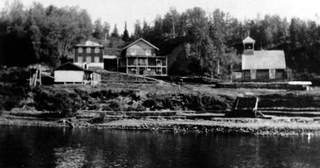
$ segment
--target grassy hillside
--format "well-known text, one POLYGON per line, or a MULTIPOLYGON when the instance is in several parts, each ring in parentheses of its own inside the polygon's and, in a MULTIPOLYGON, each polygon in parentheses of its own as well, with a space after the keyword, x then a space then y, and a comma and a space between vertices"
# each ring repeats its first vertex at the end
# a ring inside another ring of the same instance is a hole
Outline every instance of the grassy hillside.
POLYGON ((294 110, 298 108, 306 108, 316 110, 320 109, 320 103, 317 102, 320 98, 320 90, 306 91, 294 91, 263 89, 240 89, 214 88, 213 85, 195 84, 185 84, 180 87, 178 85, 169 83, 150 84, 116 83, 96 86, 86 85, 61 85, 39 86, 33 88, 29 87, 26 79, 28 75, 27 71, 22 69, 1 70, 0 77, 1 81, 0 86, 0 111, 41 111, 58 112, 63 116, 71 116, 76 114, 79 110, 86 111, 111 111, 121 113, 127 111, 157 111, 162 110, 181 111, 210 112, 214 113, 223 111, 230 110, 237 96, 260 96, 260 102, 259 107, 273 110, 278 109, 294 110))

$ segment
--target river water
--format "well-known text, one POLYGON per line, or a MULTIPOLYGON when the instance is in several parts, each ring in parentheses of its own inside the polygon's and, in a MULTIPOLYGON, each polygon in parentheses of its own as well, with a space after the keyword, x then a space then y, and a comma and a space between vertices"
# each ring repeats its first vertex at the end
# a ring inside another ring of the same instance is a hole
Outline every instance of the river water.
POLYGON ((280 136, 254 136, 199 134, 188 134, 163 132, 163 133, 152 132, 87 129, 51 128, 0 126, 0 167, 9 168, 24 167, 35 168, 39 167, 50 168, 80 167, 89 168, 117 167, 144 168, 174 168, 179 167, 186 168, 233 167, 231 168, 242 167, 320 167, 320 137, 308 137, 303 135, 282 137, 280 136))

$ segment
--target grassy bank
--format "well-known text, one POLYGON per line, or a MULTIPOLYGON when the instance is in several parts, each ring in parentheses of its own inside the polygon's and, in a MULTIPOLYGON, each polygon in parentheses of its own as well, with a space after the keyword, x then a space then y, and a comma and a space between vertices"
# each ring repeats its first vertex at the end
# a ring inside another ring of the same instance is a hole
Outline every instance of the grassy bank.
POLYGON ((300 118, 291 118, 285 117, 279 118, 280 117, 266 120, 267 119, 229 118, 216 118, 209 121, 201 120, 185 120, 177 119, 179 120, 165 119, 123 119, 100 123, 94 123, 70 118, 51 121, 44 120, 24 119, 19 118, 11 119, 0 118, 0 125, 5 126, 29 126, 52 127, 65 127, 69 128, 70 126, 69 122, 72 122, 74 129, 86 128, 95 129, 108 129, 150 131, 181 133, 229 134, 250 135, 297 135, 299 134, 320 135, 320 119, 300 118))
POLYGON ((56 114, 60 114, 60 117, 69 117, 77 115, 80 111, 110 111, 120 115, 127 112, 169 111, 191 111, 197 113, 218 113, 230 111, 233 104, 237 96, 254 95, 259 97, 259 110, 267 112, 269 114, 285 115, 294 112, 296 116, 307 114, 317 115, 320 110, 320 91, 294 91, 276 90, 254 89, 228 89, 214 88, 210 85, 198 85, 186 84, 180 88, 176 85, 168 84, 108 84, 96 86, 84 85, 62 85, 40 86, 33 88, 23 85, 16 85, 5 83, 0 83, 0 111, 34 111, 51 112, 56 114))
MULTIPOLYGON (((18 78, 2 72, 0 78, 7 79, 0 83, 0 125, 37 126, 60 127, 70 127, 70 123, 73 127, 80 128, 85 127, 96 128, 138 130, 166 131, 190 133, 240 134, 279 135, 312 133, 317 134, 320 130, 320 124, 318 119, 320 108, 320 90, 306 91, 296 91, 257 89, 227 89, 215 88, 211 85, 195 84, 185 84, 181 87, 171 83, 153 84, 130 84, 120 83, 95 86, 85 85, 58 85, 30 87, 18 78), (225 112, 230 111, 236 97, 248 95, 260 97, 259 108, 269 114, 275 114, 269 119, 231 118, 223 117, 225 112), (276 116, 290 114, 299 117, 274 117, 276 116), (307 118, 302 118, 302 116, 314 116, 307 118)), ((17 71, 16 77, 26 73, 23 71, 17 71)))
POLYGON ((185 87, 181 89, 174 85, 166 84, 161 85, 153 84, 136 84, 134 85, 118 84, 95 86, 78 85, 68 86, 61 85, 43 86, 39 86, 34 88, 30 88, 26 86, 15 86, 4 84, 0 88, 2 91, 2 102, 0 102, 0 110, 19 110, 60 112, 64 116, 74 116, 79 111, 84 110, 107 111, 114 111, 120 113, 124 111, 150 111, 165 110, 206 111, 210 111, 212 112, 230 109, 235 97, 221 94, 222 95, 195 91, 189 88, 185 87))

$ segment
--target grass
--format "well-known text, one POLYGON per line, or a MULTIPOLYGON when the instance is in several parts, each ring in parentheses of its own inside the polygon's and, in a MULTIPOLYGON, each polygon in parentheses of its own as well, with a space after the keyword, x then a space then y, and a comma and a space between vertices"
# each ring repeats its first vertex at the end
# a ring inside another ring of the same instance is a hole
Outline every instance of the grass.
POLYGON ((276 105, 283 107, 292 108, 291 106, 296 105, 303 104, 303 107, 317 105, 316 98, 312 104, 311 99, 318 97, 320 98, 320 89, 316 89, 311 92, 303 91, 290 91, 280 90, 258 89, 237 89, 215 88, 211 85, 190 84, 186 83, 179 89, 177 84, 164 83, 158 84, 135 84, 117 83, 105 84, 97 86, 83 85, 63 85, 41 86, 31 89, 23 89, 25 86, 10 87, 5 84, 0 85, 0 95, 3 99, 0 102, 0 109, 9 110, 15 108, 20 108, 33 109, 43 111, 62 111, 67 114, 70 112, 72 114, 79 110, 118 111, 135 111, 156 110, 180 110, 207 111, 213 112, 226 110, 230 110, 235 99, 239 96, 252 95, 270 99, 264 103, 266 107, 272 107, 276 105), (305 97, 311 100, 309 101, 299 101, 305 97), (295 98, 296 103, 286 98, 295 98), (24 94, 17 94, 17 92, 22 93, 24 94), (273 101, 277 99, 277 103, 273 101))

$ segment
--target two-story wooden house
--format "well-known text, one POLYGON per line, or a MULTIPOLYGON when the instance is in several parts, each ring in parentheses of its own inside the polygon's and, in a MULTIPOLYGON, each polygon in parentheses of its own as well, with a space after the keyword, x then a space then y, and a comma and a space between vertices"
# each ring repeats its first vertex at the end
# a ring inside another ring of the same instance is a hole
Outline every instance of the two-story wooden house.
POLYGON ((75 64, 86 69, 87 69, 90 67, 97 67, 104 68, 103 59, 103 52, 104 46, 94 42, 90 41, 87 41, 83 43, 80 43, 74 46, 74 64, 75 64))
POLYGON ((147 41, 142 38, 140 38, 127 46, 123 48, 119 61, 118 70, 125 73, 132 74, 148 76, 163 76, 167 75, 167 57, 165 56, 157 56, 156 53, 159 49, 147 41))

